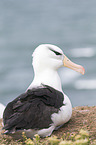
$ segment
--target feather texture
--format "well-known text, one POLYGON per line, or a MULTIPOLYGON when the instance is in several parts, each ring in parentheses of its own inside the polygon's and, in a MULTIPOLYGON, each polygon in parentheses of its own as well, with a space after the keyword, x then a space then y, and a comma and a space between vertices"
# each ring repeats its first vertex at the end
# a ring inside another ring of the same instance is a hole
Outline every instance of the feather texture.
POLYGON ((64 97, 62 93, 56 90, 49 86, 45 85, 44 84, 42 89, 41 87, 35 88, 31 89, 33 90, 28 90, 28 91, 22 94, 17 98, 8 104, 4 112, 3 123, 4 121, 4 129, 11 133, 17 130, 28 129, 40 129, 47 128, 52 124, 51 115, 54 113, 58 113, 60 107, 63 105, 64 97))

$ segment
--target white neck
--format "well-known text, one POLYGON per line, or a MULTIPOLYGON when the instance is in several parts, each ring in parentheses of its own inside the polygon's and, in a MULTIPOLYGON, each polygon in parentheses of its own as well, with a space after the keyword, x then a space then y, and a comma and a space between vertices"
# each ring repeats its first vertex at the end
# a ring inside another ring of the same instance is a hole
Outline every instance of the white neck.
POLYGON ((50 86, 57 90, 62 91, 61 82, 60 78, 57 71, 55 70, 49 69, 44 70, 43 72, 35 73, 35 76, 33 81, 29 87, 28 89, 32 89, 34 87, 41 86, 41 84, 49 85, 50 86))

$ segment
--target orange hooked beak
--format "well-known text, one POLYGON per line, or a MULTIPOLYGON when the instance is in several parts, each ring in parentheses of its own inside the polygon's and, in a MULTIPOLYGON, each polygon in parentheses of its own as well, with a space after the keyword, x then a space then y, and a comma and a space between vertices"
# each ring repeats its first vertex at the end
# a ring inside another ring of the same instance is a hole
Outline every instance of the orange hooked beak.
POLYGON ((85 72, 85 71, 84 67, 80 65, 74 63, 70 60, 64 55, 64 59, 63 62, 64 66, 69 68, 73 70, 82 74, 83 76, 85 72))

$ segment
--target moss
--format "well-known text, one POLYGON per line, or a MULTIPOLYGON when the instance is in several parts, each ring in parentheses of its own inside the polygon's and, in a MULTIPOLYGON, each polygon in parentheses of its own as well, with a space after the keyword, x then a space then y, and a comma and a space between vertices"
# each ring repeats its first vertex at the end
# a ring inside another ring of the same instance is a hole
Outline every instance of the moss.
POLYGON ((57 144, 61 141, 58 139, 57 140, 57 136, 54 136, 50 137, 47 139, 50 145, 59 145, 57 144))
POLYGON ((89 143, 88 139, 79 139, 81 140, 76 140, 74 143, 74 145, 89 145, 89 143))
POLYGON ((43 145, 41 144, 50 145, 89 145, 90 141, 89 140, 89 135, 88 131, 86 131, 82 129, 81 129, 79 133, 80 134, 74 134, 74 136, 69 134, 68 132, 68 135, 65 139, 61 138, 56 137, 58 136, 53 136, 45 138, 46 142, 45 141, 41 141, 39 135, 35 135, 35 139, 34 137, 32 141, 30 138, 28 140, 24 134, 23 135, 24 139, 25 139, 24 143, 27 145, 43 145), (69 135, 70 136, 70 140, 66 140, 69 139, 69 135))
POLYGON ((68 141, 64 140, 66 141, 62 141, 58 144, 61 145, 73 145, 73 142, 72 141, 68 141))

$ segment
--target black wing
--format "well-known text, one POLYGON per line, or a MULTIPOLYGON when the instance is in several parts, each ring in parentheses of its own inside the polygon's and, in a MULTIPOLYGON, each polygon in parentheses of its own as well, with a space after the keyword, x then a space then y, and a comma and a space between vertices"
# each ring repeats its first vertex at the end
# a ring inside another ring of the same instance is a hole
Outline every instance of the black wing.
POLYGON ((48 86, 45 86, 44 84, 44 88, 35 88, 26 92, 22 94, 17 98, 8 104, 6 108, 5 109, 3 117, 4 127, 4 129, 9 131, 10 132, 14 131, 21 129, 40 129, 49 127, 52 122, 51 118, 51 114, 58 112, 59 108, 63 105, 64 97, 62 93, 48 86))

